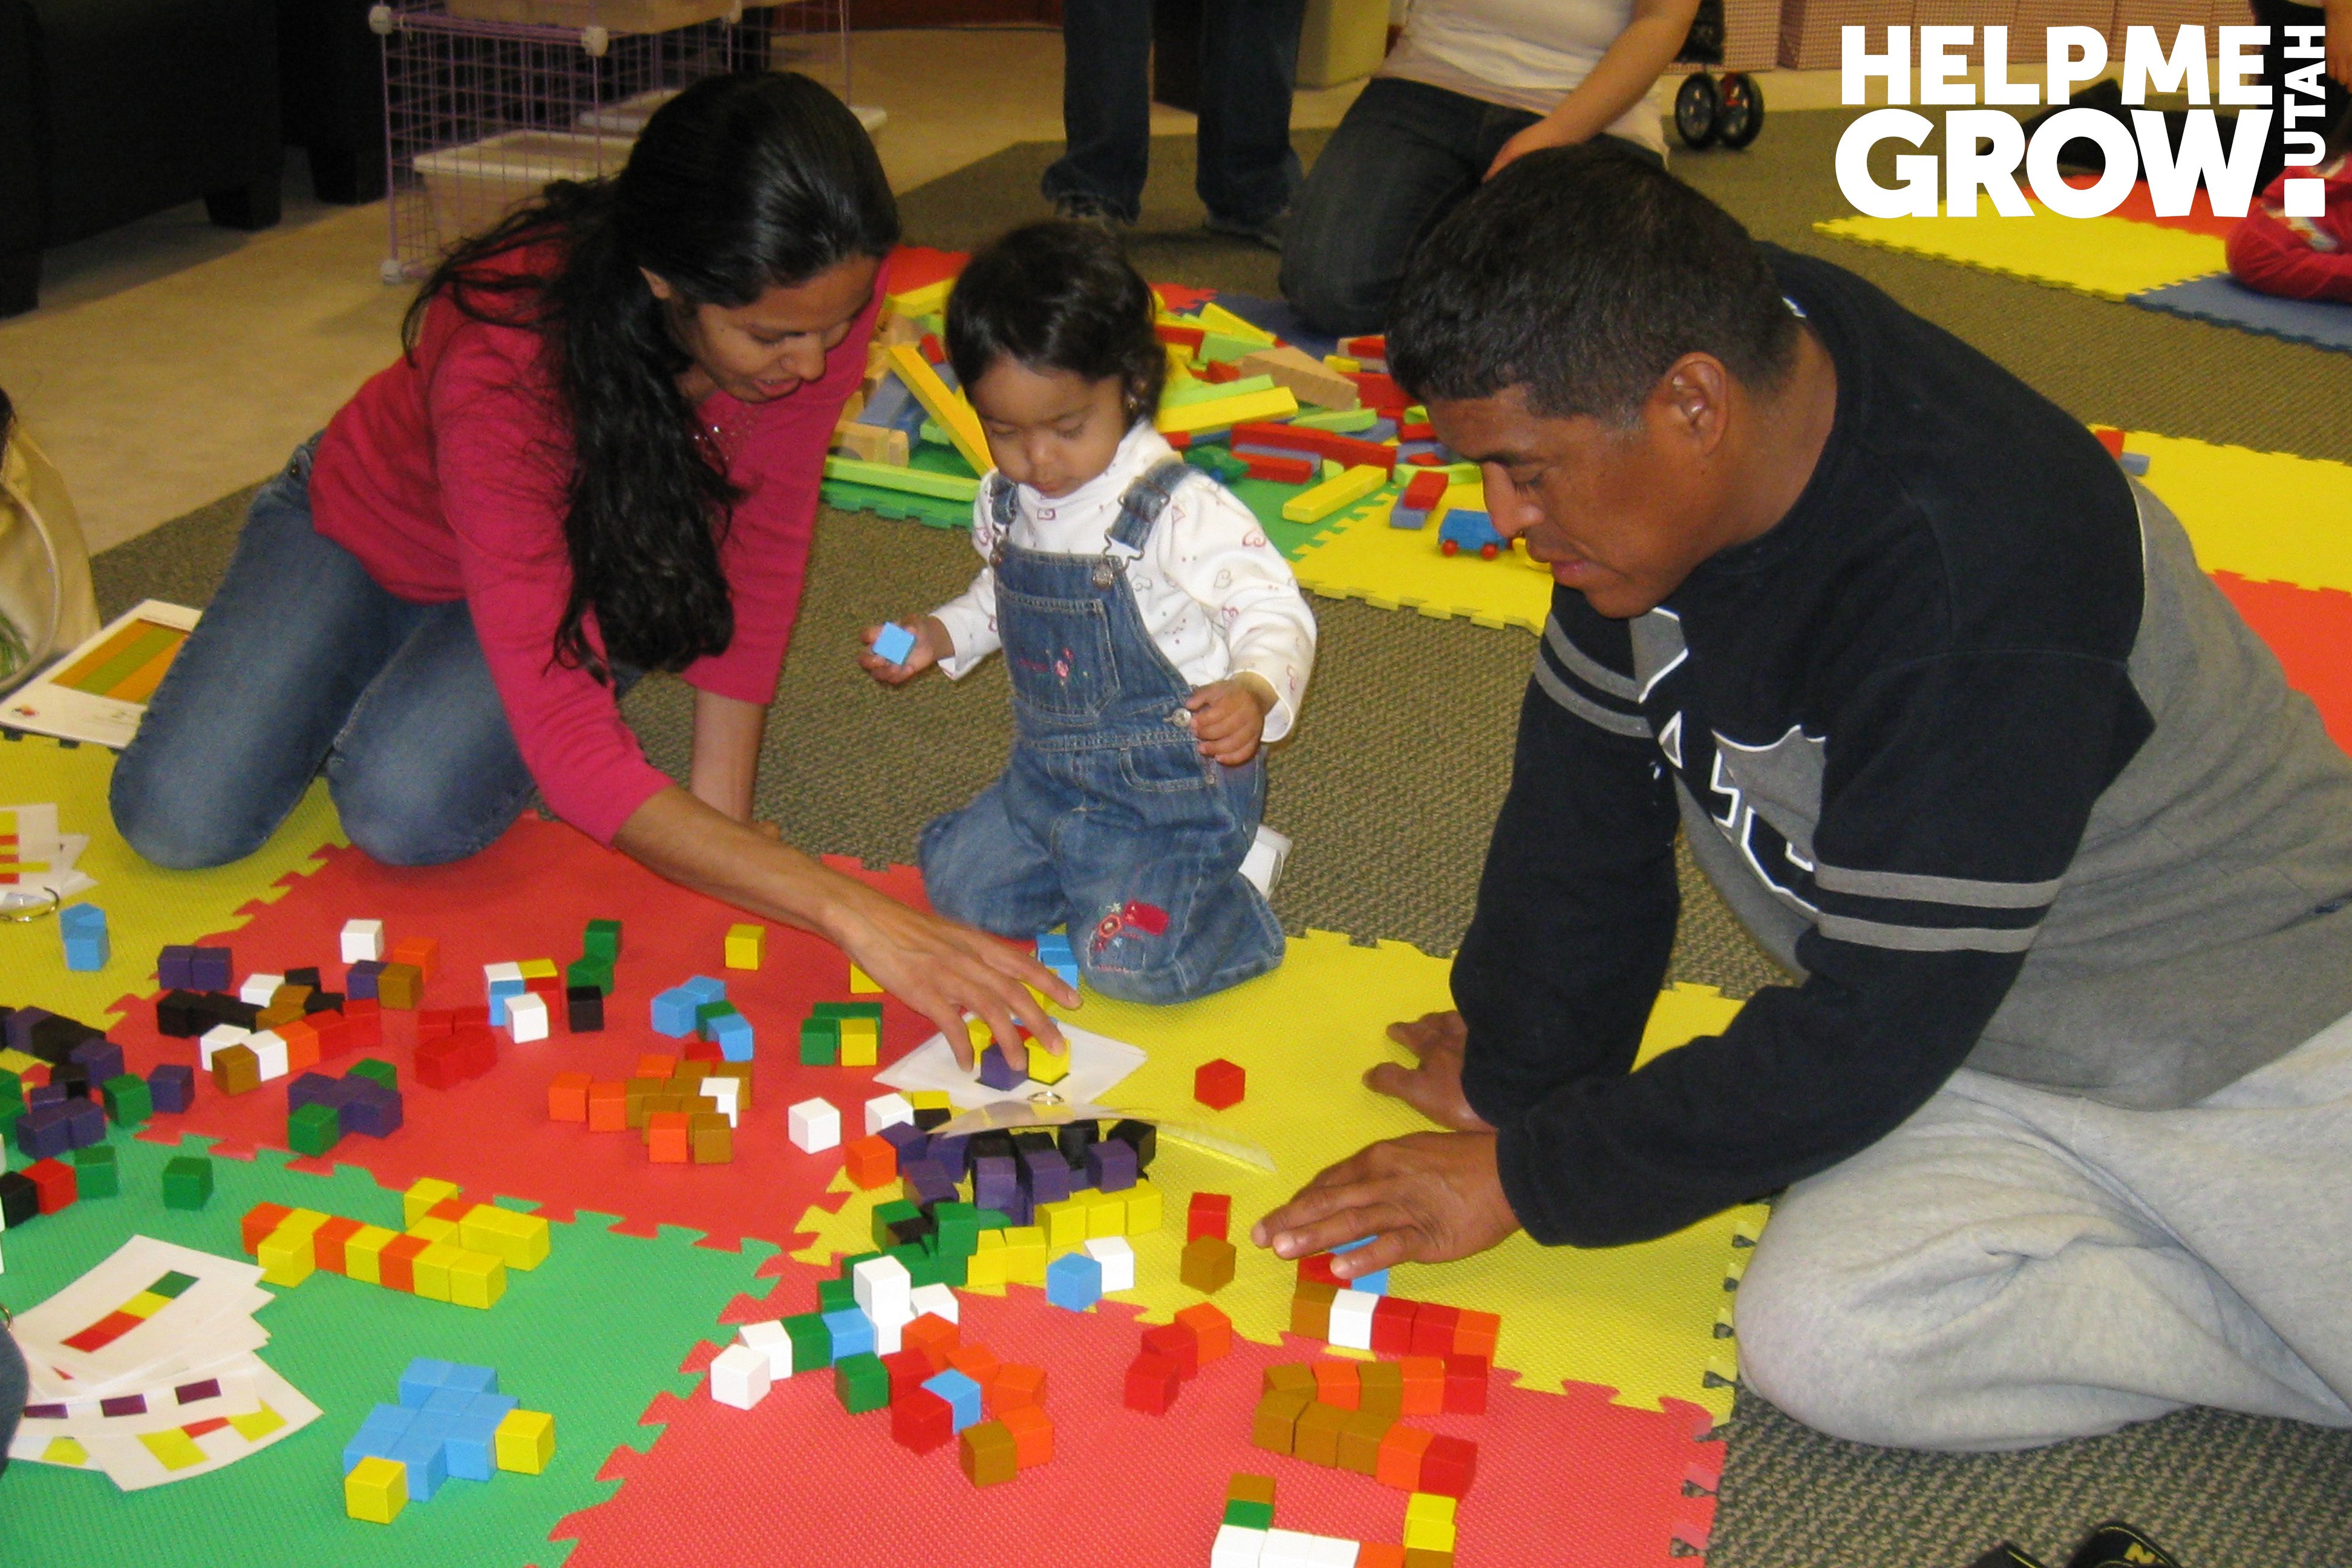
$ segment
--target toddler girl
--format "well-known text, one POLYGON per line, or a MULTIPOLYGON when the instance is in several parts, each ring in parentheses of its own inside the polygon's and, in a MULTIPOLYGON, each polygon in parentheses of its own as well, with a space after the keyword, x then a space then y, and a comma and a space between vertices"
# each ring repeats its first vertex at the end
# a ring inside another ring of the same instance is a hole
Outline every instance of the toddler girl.
POLYGON ((1282 960, 1283 936, 1260 884, 1242 873, 1261 825, 1266 744, 1290 731, 1312 662, 1316 624, 1287 565, 1248 510, 1208 476, 1185 465, 1152 426, 1166 368, 1151 290, 1097 227, 1043 222, 1010 232, 974 257, 950 297, 948 350, 997 462, 976 500, 972 542, 987 562, 966 593, 915 624, 915 647, 898 664, 866 651, 860 663, 879 680, 896 686, 935 663, 958 678, 1002 647, 1014 693, 1015 741, 1005 773, 969 805, 931 821, 921 835, 919 860, 938 911, 1007 937, 1027 937, 1066 921, 1082 973, 1101 993, 1124 999, 1168 1004, 1203 995, 1270 970, 1282 960))

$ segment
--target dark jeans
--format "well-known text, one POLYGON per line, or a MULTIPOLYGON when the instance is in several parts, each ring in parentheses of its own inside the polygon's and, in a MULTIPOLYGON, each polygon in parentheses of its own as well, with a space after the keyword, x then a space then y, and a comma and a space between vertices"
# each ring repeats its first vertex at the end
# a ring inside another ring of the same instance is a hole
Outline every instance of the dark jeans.
MULTIPOLYGON (((1286 237, 1279 285, 1288 303, 1315 331, 1339 336, 1376 333, 1384 330, 1388 306, 1419 239, 1476 189, 1501 146, 1539 117, 1422 83, 1376 77, 1350 106, 1303 185, 1286 237)), ((1653 150, 1610 136, 1614 144, 1658 163, 1653 150)))
MULTIPOLYGON (((2255 186, 2257 194, 2265 189, 2284 167, 2286 127, 2283 110, 2289 100, 2284 82, 2288 71, 2312 63, 2305 59, 2289 60, 2284 52, 2289 43, 2283 30, 2289 26, 2322 26, 2326 19, 2322 6, 2295 4, 2291 0, 2252 0, 2252 10, 2255 23, 2272 28, 2272 37, 2263 49, 2262 81, 2272 89, 2273 97, 2271 126, 2255 186)), ((2315 132, 2326 139, 2344 120, 2348 108, 2352 108, 2352 92, 2326 74, 2323 67, 2320 79, 2325 91, 2325 116, 2317 121, 2306 117, 2298 122, 2297 130, 2315 132)), ((2305 95, 2295 94, 2294 99, 2308 102, 2305 95)))
POLYGON ((0 1328, 0 1470, 5 1470, 7 1463, 7 1448, 17 1430, 28 1396, 28 1374, 22 1352, 5 1328, 0 1328))
MULTIPOLYGON (((1301 180, 1301 163, 1290 146, 1289 120, 1305 0, 1206 0, 1203 5, 1196 186, 1209 215, 1221 221, 1254 226, 1268 224, 1287 209, 1301 180)), ((1087 200, 1129 224, 1139 219, 1149 157, 1152 11, 1150 0, 1064 0, 1066 154, 1044 174, 1040 186, 1049 201, 1087 200)))
POLYGON ((308 489, 313 442, 257 494, 223 584, 153 696, 138 734, 118 761, 110 788, 113 818, 126 840, 152 863, 180 869, 217 866, 252 854, 267 841, 323 768, 347 837, 377 860, 394 865, 436 864, 473 855, 500 837, 532 795, 532 781, 518 751, 464 602, 415 605, 379 587, 352 553, 313 531, 308 489))

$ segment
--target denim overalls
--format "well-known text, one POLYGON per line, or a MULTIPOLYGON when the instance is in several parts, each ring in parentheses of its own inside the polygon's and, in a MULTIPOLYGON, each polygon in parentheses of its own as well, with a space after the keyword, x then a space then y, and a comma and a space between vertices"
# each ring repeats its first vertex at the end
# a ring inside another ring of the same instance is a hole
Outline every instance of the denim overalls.
POLYGON ((1284 937, 1264 897, 1237 873, 1259 825, 1265 793, 1265 753, 1230 768, 1200 755, 1183 704, 1192 689, 1150 639, 1125 576, 1188 467, 1171 458, 1129 488, 1102 555, 1048 554, 1010 545, 1015 487, 998 474, 988 482, 999 541, 993 553, 998 625, 1013 694, 1016 738, 1005 773, 967 807, 932 820, 921 834, 919 858, 930 901, 940 912, 1006 937, 1027 938, 1066 921, 1083 975, 1095 989, 1118 999, 1167 1004, 1207 994, 1273 969, 1283 958, 1284 937))

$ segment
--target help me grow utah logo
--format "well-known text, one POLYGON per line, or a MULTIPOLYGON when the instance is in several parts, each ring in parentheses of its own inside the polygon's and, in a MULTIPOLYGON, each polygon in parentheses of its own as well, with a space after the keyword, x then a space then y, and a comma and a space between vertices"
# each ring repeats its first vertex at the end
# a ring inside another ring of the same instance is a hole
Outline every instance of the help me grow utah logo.
POLYGON ((1982 85, 1966 79, 1979 28, 1963 26, 1921 26, 1916 74, 1919 104, 1945 107, 1943 155, 1898 153, 1891 186, 1878 184, 1868 166, 1872 149, 1886 141, 1921 147, 1936 126, 1909 107, 1915 75, 1910 26, 1886 26, 1881 52, 1869 51, 1869 28, 1842 28, 1843 102, 1863 105, 1871 78, 1885 81, 1887 107, 1863 114, 1842 135, 1835 174, 1845 199, 1867 216, 1977 216, 1979 191, 2001 216, 2027 216, 2032 210, 2019 184, 2020 169, 2035 202, 2060 215, 2083 218, 2110 213, 2144 177, 2158 216, 2184 216, 2201 183, 2218 216, 2244 216, 2273 113, 2285 117, 2285 216, 2319 216, 2323 209, 2323 181, 2294 175, 2322 162, 2324 28, 2315 26, 2283 28, 2287 68, 2283 104, 2258 79, 2272 28, 2226 26, 2216 29, 2215 58, 2209 59, 2204 26, 2176 28, 2168 50, 2156 27, 2132 26, 2126 31, 2120 86, 2128 118, 2091 107, 2066 108, 2042 121, 2029 140, 2020 121, 2002 107, 2066 103, 2074 89, 2102 78, 2109 65, 2106 40, 2097 29, 2078 26, 2046 28, 2042 82, 2011 79, 2008 27, 1982 27, 1982 85), (2105 171, 2088 186, 2070 185, 2059 171, 2059 151, 2076 138, 2095 142, 2104 156, 2105 171), (2161 113, 2142 107, 2149 91, 2185 94, 2191 106, 2176 146, 2161 113), (2236 110, 2226 146, 2215 104, 2236 110))

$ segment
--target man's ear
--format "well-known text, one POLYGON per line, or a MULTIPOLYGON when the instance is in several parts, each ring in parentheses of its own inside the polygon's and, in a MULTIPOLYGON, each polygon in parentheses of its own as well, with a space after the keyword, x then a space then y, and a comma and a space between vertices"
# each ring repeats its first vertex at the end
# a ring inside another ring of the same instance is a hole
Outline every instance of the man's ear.
POLYGON ((1670 366, 1655 385, 1650 400, 1652 419, 1662 422, 1676 439, 1710 452, 1724 437, 1730 409, 1732 377, 1721 362, 1710 354, 1693 351, 1670 366))

